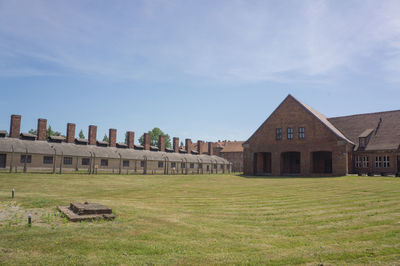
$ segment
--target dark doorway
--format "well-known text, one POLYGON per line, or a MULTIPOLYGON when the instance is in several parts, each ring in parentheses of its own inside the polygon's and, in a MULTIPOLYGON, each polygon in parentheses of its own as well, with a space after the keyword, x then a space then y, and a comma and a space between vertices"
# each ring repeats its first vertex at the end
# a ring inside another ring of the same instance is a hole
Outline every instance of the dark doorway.
POLYGON ((300 152, 285 152, 281 154, 281 174, 300 174, 300 152))
POLYGON ((400 173, 400 156, 397 156, 397 172, 400 173))
POLYGON ((6 166, 6 154, 0 154, 0 168, 5 168, 6 166))
POLYGON ((254 171, 255 175, 267 175, 271 174, 271 153, 267 152, 257 152, 259 153, 254 153, 254 171))
POLYGON ((319 151, 317 152, 312 152, 312 157, 313 173, 332 173, 332 152, 326 151, 319 151))

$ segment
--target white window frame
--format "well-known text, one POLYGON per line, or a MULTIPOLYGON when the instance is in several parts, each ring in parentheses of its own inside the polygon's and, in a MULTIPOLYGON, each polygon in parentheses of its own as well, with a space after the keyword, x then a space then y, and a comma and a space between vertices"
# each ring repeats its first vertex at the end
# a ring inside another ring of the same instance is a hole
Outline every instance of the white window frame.
POLYGON ((382 166, 382 160, 381 156, 376 156, 375 159, 375 168, 381 168, 382 166))
POLYGON ((390 166, 390 157, 388 156, 383 156, 383 167, 385 168, 389 168, 390 166))
POLYGON ((355 164, 356 168, 361 168, 361 157, 360 156, 356 156, 356 160, 355 164))
POLYGON ((363 156, 362 159, 362 167, 364 168, 368 168, 369 166, 369 160, 368 156, 363 156))

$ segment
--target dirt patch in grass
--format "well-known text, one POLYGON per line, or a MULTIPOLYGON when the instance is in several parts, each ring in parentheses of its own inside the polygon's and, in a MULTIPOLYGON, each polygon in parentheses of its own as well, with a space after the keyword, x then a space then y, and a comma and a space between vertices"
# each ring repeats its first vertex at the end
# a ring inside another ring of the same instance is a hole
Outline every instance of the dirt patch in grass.
POLYGON ((0 202, 0 226, 11 226, 28 225, 28 216, 31 215, 32 224, 41 226, 62 223, 64 219, 58 210, 49 208, 25 208, 19 205, 14 201, 7 201, 3 202, 0 202))

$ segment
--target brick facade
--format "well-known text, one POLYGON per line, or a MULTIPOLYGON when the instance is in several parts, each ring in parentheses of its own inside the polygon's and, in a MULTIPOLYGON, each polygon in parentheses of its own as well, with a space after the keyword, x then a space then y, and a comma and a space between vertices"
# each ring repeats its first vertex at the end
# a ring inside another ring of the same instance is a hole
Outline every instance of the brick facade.
POLYGON ((244 160, 244 173, 247 175, 261 175, 268 174, 276 176, 290 174, 306 176, 315 175, 344 175, 349 172, 348 157, 348 152, 352 147, 351 143, 336 134, 313 113, 296 99, 289 95, 281 104, 248 140, 243 144, 244 150, 243 158, 244 160), (316 167, 322 160, 325 166, 324 171, 315 171, 316 167), (327 152, 330 156, 328 160, 322 156, 314 156, 324 154, 319 152, 327 152), (304 138, 300 138, 300 128, 304 128, 304 138), (281 139, 277 139, 277 129, 281 129, 281 139))

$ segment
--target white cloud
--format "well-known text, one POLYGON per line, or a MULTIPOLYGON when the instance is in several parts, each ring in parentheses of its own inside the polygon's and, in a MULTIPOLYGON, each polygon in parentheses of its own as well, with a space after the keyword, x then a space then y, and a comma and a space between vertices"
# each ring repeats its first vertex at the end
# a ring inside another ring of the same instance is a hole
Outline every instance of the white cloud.
POLYGON ((38 73, 73 72, 85 75, 99 75, 111 78, 160 80, 186 75, 219 80, 227 82, 254 82, 266 80, 285 82, 320 82, 341 77, 349 72, 363 72, 367 71, 382 72, 382 76, 389 81, 396 81, 400 67, 400 38, 399 1, 280 1, 276 2, 262 1, 212 1, 208 2, 166 1, 119 2, 109 6, 82 1, 55 2, 51 1, 13 1, 1 2, 0 17, 0 41, 2 50, 0 60, 10 63, 0 68, 5 73, 28 75, 36 71, 26 71, 37 67, 38 73), (375 65, 365 69, 365 62, 375 65), (20 64, 13 64, 15 58, 20 64))

